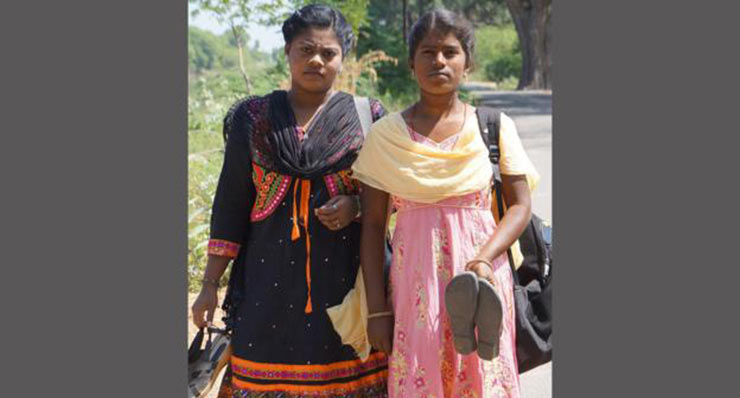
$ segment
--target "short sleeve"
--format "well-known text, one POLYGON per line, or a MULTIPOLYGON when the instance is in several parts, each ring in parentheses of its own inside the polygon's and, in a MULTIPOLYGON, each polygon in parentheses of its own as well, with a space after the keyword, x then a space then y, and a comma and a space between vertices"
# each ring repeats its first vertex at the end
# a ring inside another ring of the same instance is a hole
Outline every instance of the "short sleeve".
POLYGON ((540 176, 527 154, 520 139, 517 129, 513 120, 507 115, 502 112, 500 118, 500 134, 499 141, 501 154, 500 163, 500 169, 502 174, 507 175, 526 175, 530 191, 534 192, 539 182, 540 176))
POLYGON ((383 117, 387 113, 385 109, 380 101, 375 99, 369 99, 372 117, 373 122, 377 121, 378 120, 383 117))
POLYGON ((246 106, 236 106, 226 117, 224 123, 225 134, 227 138, 224 159, 213 203, 210 228, 210 239, 208 245, 208 254, 230 257, 236 257, 243 241, 246 239, 249 226, 249 214, 256 195, 252 179, 251 159, 245 131, 246 118, 238 112, 246 112, 246 106))

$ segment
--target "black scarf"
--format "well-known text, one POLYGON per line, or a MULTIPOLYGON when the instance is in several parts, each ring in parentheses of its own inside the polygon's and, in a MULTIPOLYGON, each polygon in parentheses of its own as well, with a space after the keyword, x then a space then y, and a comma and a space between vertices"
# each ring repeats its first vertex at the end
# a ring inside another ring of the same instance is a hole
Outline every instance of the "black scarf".
MULTIPOLYGON (((252 158, 261 165, 282 174, 308 179, 312 179, 350 167, 354 161, 363 141, 362 128, 355 108, 353 96, 343 92, 336 92, 328 101, 310 126, 306 138, 301 141, 297 135, 297 124, 294 113, 289 103, 286 91, 276 91, 269 95, 267 115, 255 115, 255 117, 267 117, 268 129, 252 129, 251 140, 252 158)), ((252 123, 253 127, 261 123, 252 123)))

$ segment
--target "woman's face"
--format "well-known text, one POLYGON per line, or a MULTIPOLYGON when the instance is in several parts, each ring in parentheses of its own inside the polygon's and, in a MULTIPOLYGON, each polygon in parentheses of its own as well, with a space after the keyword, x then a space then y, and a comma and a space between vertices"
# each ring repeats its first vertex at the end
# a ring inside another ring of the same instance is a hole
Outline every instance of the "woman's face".
POLYGON ((332 29, 328 28, 324 29, 309 28, 294 37, 292 41, 284 46, 291 73, 292 84, 306 91, 314 93, 321 93, 330 90, 338 73, 341 69, 342 61, 342 50, 338 38, 332 29))
POLYGON ((411 66, 421 90, 433 94, 446 94, 456 90, 467 72, 466 62, 467 58, 459 40, 453 33, 442 34, 437 32, 430 32, 420 42, 411 61, 411 66))

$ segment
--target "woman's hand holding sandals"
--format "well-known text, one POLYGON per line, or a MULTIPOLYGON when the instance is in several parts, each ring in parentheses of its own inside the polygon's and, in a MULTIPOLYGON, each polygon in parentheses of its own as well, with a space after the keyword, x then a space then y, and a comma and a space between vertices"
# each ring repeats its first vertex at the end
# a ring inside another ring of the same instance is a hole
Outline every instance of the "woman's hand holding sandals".
POLYGON ((490 262, 482 260, 475 260, 475 259, 468 262, 465 267, 465 270, 474 272, 478 277, 487 281, 493 285, 495 285, 493 270, 490 262))

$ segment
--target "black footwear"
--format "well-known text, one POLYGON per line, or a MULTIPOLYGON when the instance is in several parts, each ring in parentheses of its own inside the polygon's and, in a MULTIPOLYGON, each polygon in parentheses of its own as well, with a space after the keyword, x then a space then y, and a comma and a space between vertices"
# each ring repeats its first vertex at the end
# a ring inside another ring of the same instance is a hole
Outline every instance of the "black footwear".
POLYGON ((476 275, 472 272, 466 271, 452 278, 445 290, 445 305, 450 321, 455 348, 459 353, 464 355, 472 353, 476 348, 475 326, 474 321, 478 299, 478 284, 476 275))
POLYGON ((498 356, 499 346, 499 341, 502 331, 502 323, 503 309, 501 301, 495 291, 493 286, 486 280, 482 279, 478 279, 478 290, 477 307, 474 319, 475 324, 478 329, 478 345, 477 349, 479 357, 485 360, 491 360, 498 356))
POLYGON ((208 335, 208 340, 204 349, 201 348, 204 335, 204 330, 202 329, 197 333, 188 351, 188 398, 197 398, 206 396, 212 387, 219 375, 222 369, 228 364, 230 356, 230 336, 222 329, 207 327, 208 335), (212 334, 216 334, 216 336, 212 338, 212 334))

